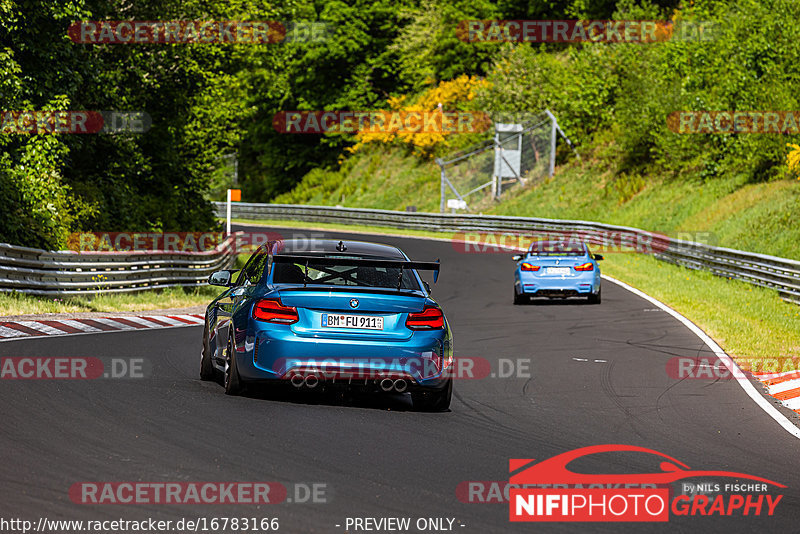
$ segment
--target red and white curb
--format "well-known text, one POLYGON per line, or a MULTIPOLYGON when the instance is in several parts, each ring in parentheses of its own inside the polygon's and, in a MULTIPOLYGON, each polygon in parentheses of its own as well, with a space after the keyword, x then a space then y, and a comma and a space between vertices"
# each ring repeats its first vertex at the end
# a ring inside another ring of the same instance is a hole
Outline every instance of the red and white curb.
POLYGON ((755 373, 754 376, 765 385, 770 395, 780 401, 786 407, 800 414, 800 371, 789 371, 780 373, 755 373))
POLYGON ((204 316, 199 314, 180 314, 182 315, 134 316, 99 318, 44 320, 0 321, 0 341, 14 339, 81 334, 97 333, 113 331, 135 330, 153 328, 165 328, 195 326, 204 323, 204 316))

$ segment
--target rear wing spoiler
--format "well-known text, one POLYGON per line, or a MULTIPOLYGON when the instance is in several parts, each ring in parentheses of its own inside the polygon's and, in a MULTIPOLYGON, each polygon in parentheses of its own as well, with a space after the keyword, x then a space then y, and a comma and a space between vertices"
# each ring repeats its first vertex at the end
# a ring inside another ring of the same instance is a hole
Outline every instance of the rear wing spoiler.
POLYGON ((291 263, 303 265, 307 267, 310 265, 329 266, 351 266, 355 267, 362 266, 393 268, 400 268, 400 277, 402 280, 402 272, 408 269, 433 271, 433 279, 435 284, 437 282, 441 264, 438 259, 434 262, 424 262, 405 260, 396 260, 376 259, 349 257, 331 257, 307 255, 290 255, 276 254, 272 256, 272 263, 291 263))

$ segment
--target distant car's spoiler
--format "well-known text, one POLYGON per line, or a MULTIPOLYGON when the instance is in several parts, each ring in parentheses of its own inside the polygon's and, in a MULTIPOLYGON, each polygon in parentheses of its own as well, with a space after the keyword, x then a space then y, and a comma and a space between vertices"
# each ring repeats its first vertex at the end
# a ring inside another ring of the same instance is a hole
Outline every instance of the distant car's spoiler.
POLYGON ((276 254, 272 256, 273 262, 284 263, 291 263, 309 266, 309 265, 332 266, 369 266, 374 267, 397 268, 401 269, 400 279, 402 279, 402 271, 408 269, 433 271, 433 279, 436 284, 440 269, 440 263, 438 259, 434 262, 422 262, 406 260, 394 260, 348 257, 343 256, 339 257, 334 257, 307 255, 292 255, 276 254))

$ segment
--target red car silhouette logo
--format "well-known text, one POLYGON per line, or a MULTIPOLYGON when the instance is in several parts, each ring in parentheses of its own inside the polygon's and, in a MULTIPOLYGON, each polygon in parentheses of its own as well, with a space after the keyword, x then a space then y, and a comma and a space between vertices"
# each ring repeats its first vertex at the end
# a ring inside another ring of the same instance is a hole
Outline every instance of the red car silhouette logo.
MULTIPOLYGON (((581 448, 566 452, 535 464, 511 476, 509 482, 513 485, 574 484, 667 484, 683 479, 697 477, 727 477, 750 480, 767 483, 784 489, 785 485, 760 477, 737 472, 725 471, 692 470, 689 466, 672 457, 654 450, 636 446, 609 444, 581 448), (661 472, 634 474, 586 474, 573 472, 566 467, 569 463, 579 458, 594 454, 607 452, 640 452, 655 455, 666 459, 660 463, 661 472)), ((509 471, 513 473, 536 460, 530 459, 511 459, 509 463, 509 471)))

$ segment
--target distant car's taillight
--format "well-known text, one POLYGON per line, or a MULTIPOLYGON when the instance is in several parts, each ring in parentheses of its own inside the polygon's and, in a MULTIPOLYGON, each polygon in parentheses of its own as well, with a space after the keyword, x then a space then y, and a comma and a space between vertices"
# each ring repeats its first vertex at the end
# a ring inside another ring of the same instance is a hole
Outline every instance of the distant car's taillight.
POLYGON ((426 306, 422 312, 416 313, 409 313, 406 322, 406 326, 412 330, 417 330, 440 329, 444 327, 444 318, 441 309, 436 307, 426 306))
POLYGON ((257 302, 253 310, 253 316, 255 319, 274 323, 287 324, 291 324, 297 322, 299 318, 296 307, 291 307, 283 306, 279 299, 263 299, 257 302))
POLYGON ((574 266, 575 271, 591 271, 594 269, 594 265, 590 262, 585 263, 580 265, 574 266))
POLYGON ((541 268, 541 266, 532 265, 532 264, 525 262, 520 265, 521 271, 539 271, 541 268))

